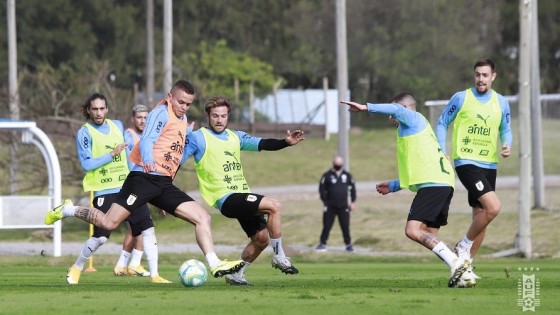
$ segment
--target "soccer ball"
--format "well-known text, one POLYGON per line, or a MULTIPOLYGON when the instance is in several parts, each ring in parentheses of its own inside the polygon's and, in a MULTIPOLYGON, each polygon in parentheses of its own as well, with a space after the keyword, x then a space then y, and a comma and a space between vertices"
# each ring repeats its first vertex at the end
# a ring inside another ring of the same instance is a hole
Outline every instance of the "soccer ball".
POLYGON ((180 281, 183 286, 188 287, 199 287, 203 285, 207 280, 208 272, 206 266, 200 261, 195 259, 191 259, 184 262, 179 268, 178 276, 180 281))
POLYGON ((476 279, 473 273, 470 269, 470 268, 462 274, 457 283, 456 287, 459 288, 471 288, 475 286, 476 286, 476 279))

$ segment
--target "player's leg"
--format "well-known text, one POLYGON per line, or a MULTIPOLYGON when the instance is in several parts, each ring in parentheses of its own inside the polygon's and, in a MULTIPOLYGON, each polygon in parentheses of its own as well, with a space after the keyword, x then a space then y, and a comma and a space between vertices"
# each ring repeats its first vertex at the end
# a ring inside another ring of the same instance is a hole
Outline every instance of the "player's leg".
MULTIPOLYGON (((69 268, 66 279, 69 284, 78 284, 80 278, 81 272, 84 268, 85 264, 89 262, 94 253, 104 244, 106 243, 110 236, 111 232, 94 226, 92 235, 84 244, 81 251, 73 265, 69 268)), ((100 211, 104 213, 108 212, 110 205, 114 201, 116 194, 107 194, 98 196, 93 199, 93 205, 100 211)))
POLYGON ((457 174, 463 185, 468 190, 468 201, 473 210, 473 218, 470 226, 463 240, 457 243, 455 250, 460 256, 471 261, 481 245, 485 235, 486 228, 491 221, 499 214, 501 207, 501 203, 495 192, 496 170, 479 168, 473 165, 464 165, 456 168, 457 174))
POLYGON ((327 242, 333 225, 336 217, 336 213, 334 208, 324 207, 323 212, 322 220, 323 226, 320 236, 320 242, 316 249, 318 251, 327 251, 327 242))
POLYGON ((132 236, 132 232, 129 224, 127 224, 127 232, 123 240, 122 249, 116 265, 113 270, 114 276, 127 276, 128 274, 127 267, 130 260, 132 251, 134 247, 134 237, 132 236))
POLYGON ((130 214, 125 208, 115 203, 106 214, 97 209, 85 206, 74 206, 69 199, 65 199, 62 204, 55 207, 50 210, 45 217, 45 223, 50 225, 57 221, 67 217, 75 217, 89 223, 106 230, 111 231, 117 228, 119 224, 125 220, 130 214))
POLYGON ((353 247, 351 242, 350 229, 350 212, 348 208, 344 208, 342 209, 338 209, 337 211, 337 215, 340 227, 342 232, 343 240, 345 244, 345 250, 348 252, 354 252, 353 247))
POLYGON ((501 209, 501 203, 497 195, 493 190, 481 196, 478 199, 483 208, 473 207, 473 221, 466 235, 468 239, 473 239, 473 243, 470 249, 470 254, 471 258, 474 258, 480 247, 485 236, 486 228, 497 216, 501 209))
POLYGON ((253 217, 238 219, 244 231, 249 235, 250 240, 242 252, 241 255, 244 265, 238 272, 225 276, 226 283, 233 285, 251 285, 245 277, 245 272, 247 269, 267 247, 269 243, 269 233, 266 227, 266 220, 261 216, 257 217, 253 217), (256 231, 258 232, 251 232, 256 231))
MULTIPOLYGON (((151 203, 158 208, 194 225, 196 238, 197 243, 204 254, 211 272, 214 277, 219 277, 239 271, 244 265, 243 261, 239 260, 234 261, 220 260, 216 254, 214 248, 211 230, 211 217, 206 210, 199 205, 188 195, 173 185, 170 180, 167 182, 162 182, 163 192, 159 197, 153 199, 151 203)), ((144 247, 146 252, 147 241, 144 237, 144 247)))

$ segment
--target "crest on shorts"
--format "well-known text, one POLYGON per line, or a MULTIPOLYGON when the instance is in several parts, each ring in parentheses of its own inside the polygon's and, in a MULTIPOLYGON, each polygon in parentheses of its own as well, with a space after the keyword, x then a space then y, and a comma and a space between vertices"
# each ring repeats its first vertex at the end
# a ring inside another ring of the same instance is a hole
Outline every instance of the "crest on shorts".
POLYGON ((475 185, 475 187, 479 190, 477 191, 482 191, 484 188, 484 183, 483 185, 482 181, 478 181, 475 185))
POLYGON ((251 194, 247 195, 247 196, 246 200, 250 202, 255 202, 257 199, 258 198, 254 195, 251 194))
POLYGON ((126 199, 127 205, 133 205, 137 198, 137 196, 133 194, 130 194, 127 199, 127 201, 126 199))
POLYGON ((104 197, 99 197, 97 200, 97 206, 100 207, 103 205, 104 201, 104 197))

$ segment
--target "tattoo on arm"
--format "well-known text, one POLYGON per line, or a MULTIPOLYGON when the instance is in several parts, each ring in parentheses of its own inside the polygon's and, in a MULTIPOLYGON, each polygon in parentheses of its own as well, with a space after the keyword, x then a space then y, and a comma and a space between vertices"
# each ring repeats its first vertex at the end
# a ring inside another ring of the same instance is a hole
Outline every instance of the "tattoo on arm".
POLYGON ((435 247, 439 242, 439 241, 436 236, 430 233, 426 232, 424 232, 422 236, 421 242, 422 242, 426 247, 431 248, 435 247))
POLYGON ((97 209, 93 208, 79 206, 75 213, 75 217, 92 224, 97 225, 99 216, 100 218, 101 211, 97 209))

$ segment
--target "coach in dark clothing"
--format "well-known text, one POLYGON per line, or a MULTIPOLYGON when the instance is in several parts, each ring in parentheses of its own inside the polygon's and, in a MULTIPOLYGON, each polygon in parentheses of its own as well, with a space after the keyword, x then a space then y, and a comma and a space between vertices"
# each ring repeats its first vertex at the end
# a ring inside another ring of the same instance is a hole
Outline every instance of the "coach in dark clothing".
POLYGON ((356 194, 355 182, 351 174, 343 169, 344 161, 341 156, 335 156, 333 160, 333 168, 324 173, 320 180, 319 189, 320 197, 324 205, 323 214, 323 227, 320 238, 320 243, 316 248, 317 251, 327 251, 326 246, 330 231, 334 223, 335 217, 338 217, 339 223, 342 231, 344 242, 346 246, 346 251, 353 252, 353 248, 351 243, 350 230, 350 212, 355 208, 356 194))

